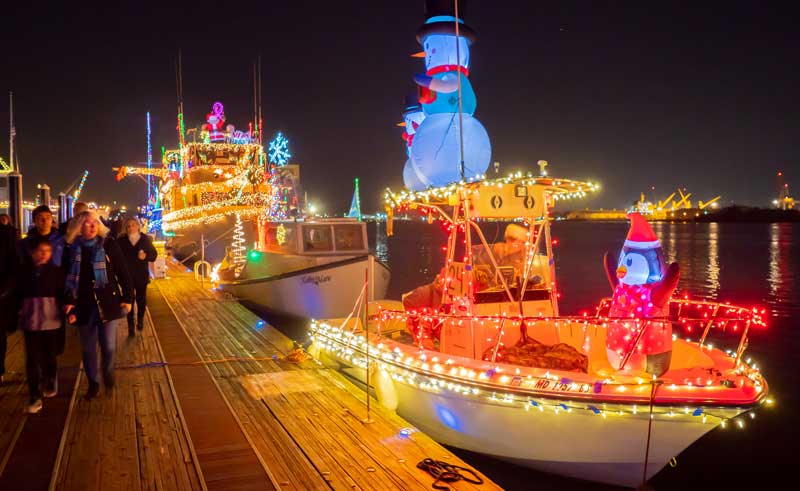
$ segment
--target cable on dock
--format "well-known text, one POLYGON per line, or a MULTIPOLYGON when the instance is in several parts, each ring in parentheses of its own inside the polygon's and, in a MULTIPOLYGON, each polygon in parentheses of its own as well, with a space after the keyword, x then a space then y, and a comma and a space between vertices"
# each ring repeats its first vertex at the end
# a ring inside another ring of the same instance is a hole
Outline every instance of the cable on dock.
POLYGON ((432 484, 433 489, 444 491, 450 491, 451 488, 442 484, 438 484, 439 482, 450 483, 462 480, 473 484, 480 485, 484 483, 483 479, 473 470, 468 468, 429 458, 426 458, 417 464, 417 467, 425 471, 435 478, 432 484), (464 471, 472 476, 471 478, 460 472, 464 471))

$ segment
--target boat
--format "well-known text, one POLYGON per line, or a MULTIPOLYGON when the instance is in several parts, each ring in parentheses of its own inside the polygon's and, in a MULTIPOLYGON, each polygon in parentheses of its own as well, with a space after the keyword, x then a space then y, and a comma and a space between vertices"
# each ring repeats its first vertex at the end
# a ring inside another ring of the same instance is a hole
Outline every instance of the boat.
POLYGON ((550 225, 552 206, 561 200, 581 197, 598 188, 592 183, 520 174, 500 179, 482 178, 418 192, 386 192, 389 234, 393 213, 418 213, 450 230, 441 275, 441 298, 428 308, 408 309, 398 300, 366 301, 363 295, 351 314, 342 318, 312 321, 309 353, 360 382, 380 402, 441 443, 533 468, 579 479, 635 487, 649 479, 700 437, 717 427, 742 426, 755 409, 772 403, 767 382, 758 369, 744 357, 751 330, 765 327, 765 310, 673 296, 666 316, 658 318, 610 318, 610 299, 600 300, 593 313, 580 316, 560 316, 550 225), (672 357, 666 372, 656 375, 625 364, 637 350, 644 333, 659 328, 672 328, 672 357), (481 220, 507 220, 526 227, 523 258, 509 263, 500 256, 501 247, 487 242, 479 226, 481 220), (640 333, 615 369, 607 352, 607 331, 621 324, 640 333), (733 349, 712 346, 712 337, 729 341, 733 349), (530 346, 542 356, 520 356, 530 346))
POLYGON ((184 130, 182 113, 179 114, 179 149, 162 150, 161 166, 122 166, 115 168, 118 181, 129 176, 155 177, 156 183, 148 209, 148 232, 162 234, 173 256, 180 260, 220 260, 238 226, 244 227, 243 232, 246 238, 255 237, 253 228, 248 226, 250 219, 267 212, 276 199, 273 193, 277 188, 271 181, 274 165, 268 164, 262 144, 258 123, 247 131, 237 130, 232 124, 226 124, 223 103, 215 102, 205 124, 198 128, 184 130), (190 142, 185 136, 189 134, 193 135, 190 142))
POLYGON ((215 268, 211 279, 222 291, 230 293, 245 305, 256 311, 302 319, 344 316, 352 309, 354 300, 366 287, 366 293, 370 299, 385 297, 390 277, 389 268, 375 257, 369 250, 365 223, 353 218, 307 218, 296 220, 277 221, 261 217, 257 223, 258 246, 247 254, 245 261, 237 263, 233 251, 215 268))

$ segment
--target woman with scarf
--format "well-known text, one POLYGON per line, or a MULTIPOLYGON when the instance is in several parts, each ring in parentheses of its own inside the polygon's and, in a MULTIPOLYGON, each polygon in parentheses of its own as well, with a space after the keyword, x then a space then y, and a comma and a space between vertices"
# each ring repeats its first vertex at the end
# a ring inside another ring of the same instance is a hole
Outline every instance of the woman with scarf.
MULTIPOLYGON (((157 252, 149 235, 141 233, 141 226, 137 218, 129 218, 124 221, 122 228, 124 232, 118 236, 118 242, 126 261, 126 265, 132 280, 135 293, 136 309, 136 329, 142 332, 146 306, 146 291, 150 278, 148 264, 156 260, 157 252)), ((134 322, 134 313, 132 308, 127 317, 129 337, 135 337, 134 322)))
POLYGON ((103 381, 108 390, 114 387, 114 357, 116 345, 116 321, 126 316, 131 309, 132 285, 123 255, 117 242, 111 237, 95 211, 91 210, 79 215, 66 240, 71 245, 65 249, 62 265, 67 273, 65 290, 65 314, 74 316, 78 327, 82 346, 83 364, 90 384, 85 399, 93 399, 99 392, 99 381, 97 347, 99 341, 101 349, 103 381))

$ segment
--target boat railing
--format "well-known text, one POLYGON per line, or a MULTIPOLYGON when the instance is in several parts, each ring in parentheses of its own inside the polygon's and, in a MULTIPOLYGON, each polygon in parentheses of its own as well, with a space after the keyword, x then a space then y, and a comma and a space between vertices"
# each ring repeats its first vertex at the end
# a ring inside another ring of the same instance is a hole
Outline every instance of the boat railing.
POLYGON ((633 327, 636 332, 643 333, 650 324, 662 322, 669 322, 680 327, 688 333, 701 332, 701 338, 696 342, 700 349, 709 349, 713 347, 705 342, 711 327, 740 334, 738 345, 733 354, 736 367, 740 364, 747 345, 748 335, 751 327, 766 328, 764 317, 766 310, 739 306, 733 304, 683 298, 670 301, 670 316, 641 319, 637 318, 623 319, 609 317, 610 298, 602 300, 594 316, 588 314, 565 316, 530 315, 520 316, 457 314, 430 309, 406 310, 381 309, 371 317, 381 325, 396 323, 438 325, 448 322, 462 323, 466 321, 494 323, 498 326, 498 340, 502 338, 507 320, 513 320, 513 325, 523 327, 533 333, 537 326, 548 327, 552 326, 555 330, 555 338, 559 339, 558 325, 562 324, 571 325, 596 325, 607 326, 609 322, 620 321, 635 323, 633 327))
MULTIPOLYGON (((700 336, 697 343, 700 348, 711 347, 707 342, 711 329, 716 327, 717 331, 739 333, 739 340, 735 353, 735 366, 739 365, 748 342, 748 335, 751 327, 766 328, 766 309, 754 307, 744 307, 725 302, 716 302, 689 298, 685 296, 681 298, 673 298, 669 305, 669 315, 662 318, 654 318, 649 320, 665 319, 681 327, 687 335, 700 331, 700 336)), ((611 298, 605 298, 600 303, 595 314, 597 318, 609 319, 608 314, 611 304, 611 298)))

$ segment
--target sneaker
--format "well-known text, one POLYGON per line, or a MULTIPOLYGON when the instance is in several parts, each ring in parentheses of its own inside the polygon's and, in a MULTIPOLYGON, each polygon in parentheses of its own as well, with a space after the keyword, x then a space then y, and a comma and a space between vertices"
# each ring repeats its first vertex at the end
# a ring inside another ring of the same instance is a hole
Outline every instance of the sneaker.
POLYGON ((104 373, 103 379, 106 389, 113 389, 113 388, 115 384, 115 380, 114 373, 110 371, 111 372, 108 372, 104 373))
POLYGON ((84 397, 85 400, 91 400, 95 398, 99 393, 99 384, 95 382, 91 381, 90 380, 88 389, 84 397))
POLYGON ((51 398, 56 396, 58 392, 58 381, 55 377, 45 388, 42 395, 46 398, 51 398))
POLYGON ((30 401, 25 410, 26 414, 35 414, 41 411, 43 404, 41 398, 37 398, 31 401, 30 401))

